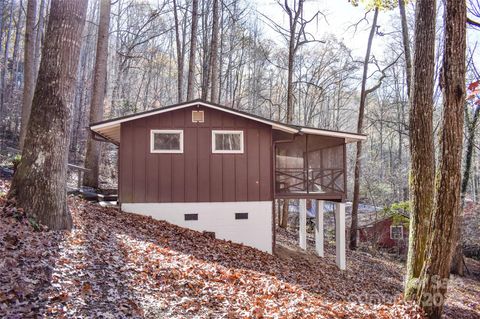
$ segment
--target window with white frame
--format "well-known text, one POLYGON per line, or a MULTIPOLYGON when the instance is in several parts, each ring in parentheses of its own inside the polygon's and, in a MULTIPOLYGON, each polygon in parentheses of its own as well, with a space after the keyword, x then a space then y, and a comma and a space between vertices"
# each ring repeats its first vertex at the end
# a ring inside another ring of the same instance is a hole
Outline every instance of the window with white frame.
POLYGON ((150 141, 150 147, 151 153, 183 153, 183 130, 151 130, 150 141))
POLYGON ((243 131, 221 130, 212 130, 212 153, 244 153, 244 138, 243 131))
POLYGON ((397 226, 391 225, 390 228, 390 238, 395 240, 399 240, 403 239, 403 226, 401 225, 397 226))

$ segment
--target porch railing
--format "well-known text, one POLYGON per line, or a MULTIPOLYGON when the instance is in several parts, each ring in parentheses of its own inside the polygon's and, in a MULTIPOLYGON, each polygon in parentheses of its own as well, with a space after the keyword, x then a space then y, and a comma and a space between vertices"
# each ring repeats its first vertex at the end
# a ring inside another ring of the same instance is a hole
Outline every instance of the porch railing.
POLYGON ((312 168, 308 169, 300 168, 278 168, 275 170, 276 180, 276 193, 310 193, 314 194, 323 193, 344 193, 344 169, 340 168, 312 168))

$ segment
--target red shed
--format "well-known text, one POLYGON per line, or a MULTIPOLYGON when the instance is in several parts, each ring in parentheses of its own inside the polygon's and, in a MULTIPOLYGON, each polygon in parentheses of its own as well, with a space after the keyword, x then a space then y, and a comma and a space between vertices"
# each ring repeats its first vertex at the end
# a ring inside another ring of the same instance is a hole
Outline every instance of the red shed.
MULTIPOLYGON (((123 211, 149 215, 185 227, 197 230, 214 232, 216 237, 246 244, 271 253, 274 224, 273 200, 277 198, 328 200, 339 203, 339 214, 343 212, 343 225, 340 217, 339 227, 344 227, 344 202, 346 195, 346 144, 366 139, 364 135, 284 124, 227 107, 198 100, 194 100, 93 124, 89 127, 96 137, 116 144, 119 148, 119 202, 123 211)), ((344 244, 338 249, 344 256, 344 244)))
POLYGON ((395 248, 402 254, 407 252, 408 246, 408 238, 409 234, 408 229, 408 215, 396 213, 384 217, 376 221, 363 225, 358 228, 358 237, 360 242, 367 242, 376 244, 378 247, 390 249, 395 248))

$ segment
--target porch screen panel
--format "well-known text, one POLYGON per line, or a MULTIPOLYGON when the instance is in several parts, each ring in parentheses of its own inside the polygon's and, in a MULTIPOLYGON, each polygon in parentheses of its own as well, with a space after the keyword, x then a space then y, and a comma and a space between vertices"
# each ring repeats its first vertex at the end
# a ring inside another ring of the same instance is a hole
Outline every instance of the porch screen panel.
POLYGON ((275 187, 277 193, 307 193, 307 179, 305 154, 306 146, 306 137, 304 136, 296 136, 292 142, 280 143, 276 144, 276 165, 275 172, 276 180, 275 187))
POLYGON ((308 155, 308 178, 309 176, 308 187, 309 193, 344 193, 344 176, 345 172, 344 167, 344 148, 343 144, 339 145, 332 145, 332 142, 327 138, 317 137, 309 136, 308 155))

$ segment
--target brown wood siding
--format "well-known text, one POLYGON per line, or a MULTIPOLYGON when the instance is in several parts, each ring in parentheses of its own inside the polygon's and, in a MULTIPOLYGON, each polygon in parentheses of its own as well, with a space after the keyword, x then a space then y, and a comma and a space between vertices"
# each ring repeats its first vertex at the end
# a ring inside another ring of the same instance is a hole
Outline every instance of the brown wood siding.
POLYGON ((121 143, 119 161, 119 198, 122 203, 187 202, 263 201, 273 200, 272 183, 272 130, 270 126, 224 112, 202 107, 190 107, 123 123, 121 127, 121 143), (180 154, 166 154, 150 153, 150 133, 151 129, 182 129, 184 133, 184 152, 180 154), (211 130, 242 130, 244 134, 244 154, 212 154, 211 130), (191 123, 191 110, 203 110, 205 115, 205 123, 191 123))

